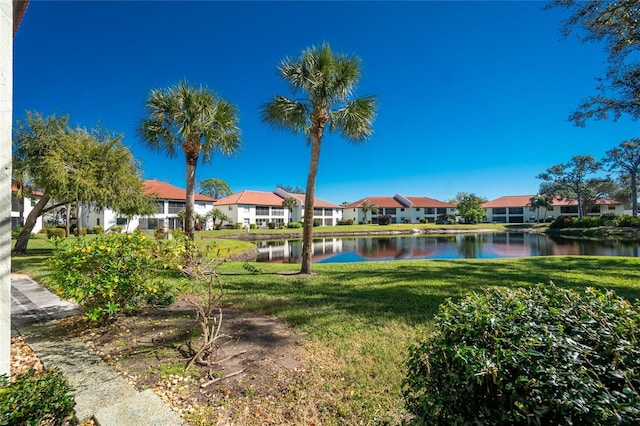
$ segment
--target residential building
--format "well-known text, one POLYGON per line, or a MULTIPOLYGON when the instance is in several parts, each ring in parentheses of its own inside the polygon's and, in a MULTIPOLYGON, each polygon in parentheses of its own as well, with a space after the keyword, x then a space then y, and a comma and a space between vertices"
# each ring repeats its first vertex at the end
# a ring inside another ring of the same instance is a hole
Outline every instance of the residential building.
MULTIPOLYGON (((565 198, 556 198, 550 202, 549 208, 543 207, 532 207, 531 200, 535 195, 521 195, 519 196, 503 196, 485 203, 482 206, 486 213, 485 222, 508 223, 530 223, 538 221, 552 220, 560 216, 565 216, 578 217, 578 205, 577 200, 565 198)), ((611 213, 618 215, 625 213, 623 203, 610 199, 602 199, 597 202, 595 207, 589 212, 585 212, 584 216, 599 216, 606 213, 611 213)))
MULTIPOLYGON (((276 228, 291 222, 299 222, 303 220, 304 214, 304 194, 292 194, 279 188, 272 192, 245 190, 216 200, 214 204, 215 208, 221 210, 229 219, 228 223, 232 225, 241 224, 246 227, 254 224, 259 227, 268 227, 271 222, 276 228), (296 206, 291 209, 283 206, 283 201, 290 197, 296 199, 296 206)), ((314 199, 314 219, 320 220, 322 225, 329 226, 336 225, 342 218, 342 207, 319 199, 314 199)))
MULTIPOLYGON (((136 215, 130 219, 121 215, 110 209, 98 211, 88 208, 84 208, 84 226, 90 229, 96 226, 102 226, 106 231, 117 225, 122 226, 128 232, 138 228, 144 231, 152 231, 158 228, 167 230, 176 229, 182 229, 182 220, 179 216, 180 211, 186 209, 186 191, 181 188, 155 180, 144 180, 145 192, 156 197, 156 212, 151 215, 141 217, 136 215)), ((203 217, 213 209, 214 198, 195 193, 195 214, 203 217)), ((205 229, 210 229, 213 222, 209 219, 204 225, 205 229)))
MULTIPOLYGON (((38 193, 33 194, 32 197, 26 196, 20 199, 16 196, 18 188, 12 187, 11 198, 11 228, 12 230, 17 228, 23 226, 26 219, 30 213, 38 199, 34 198, 42 194, 38 193)), ((36 219, 36 223, 32 231, 33 233, 37 233, 42 229, 43 225, 42 216, 40 216, 36 219)))
POLYGON ((434 223, 439 215, 451 215, 455 213, 456 209, 454 205, 430 198, 426 197, 407 197, 397 194, 391 197, 370 196, 348 205, 343 208, 343 220, 351 219, 356 223, 366 223, 370 221, 373 223, 378 223, 378 216, 387 215, 391 216, 391 223, 417 223, 423 220, 434 223), (365 212, 363 208, 366 204, 375 205, 377 209, 377 214, 370 211, 365 212))

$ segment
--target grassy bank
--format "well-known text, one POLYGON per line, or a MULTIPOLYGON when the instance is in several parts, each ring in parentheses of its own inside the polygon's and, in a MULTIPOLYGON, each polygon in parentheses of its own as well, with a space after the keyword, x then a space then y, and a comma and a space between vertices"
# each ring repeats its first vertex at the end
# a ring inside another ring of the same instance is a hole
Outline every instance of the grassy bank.
MULTIPOLYGON (((288 410, 299 410, 298 419, 321 418, 324 424, 368 424, 382 422, 397 423, 404 415, 400 389, 407 346, 427 333, 439 305, 447 298, 456 298, 488 286, 529 286, 552 281, 562 287, 577 287, 592 286, 613 289, 625 298, 634 299, 640 297, 640 259, 615 257, 538 257, 521 259, 434 261, 405 261, 314 265, 317 275, 309 277, 281 274, 298 271, 298 265, 252 263, 253 269, 240 262, 227 262, 219 268, 226 294, 225 302, 228 306, 275 316, 288 323, 304 336, 302 347, 305 357, 305 380, 283 391, 281 404, 288 410)), ((40 281, 46 281, 47 271, 42 265, 42 256, 28 256, 14 259, 15 270, 32 273, 40 281)))

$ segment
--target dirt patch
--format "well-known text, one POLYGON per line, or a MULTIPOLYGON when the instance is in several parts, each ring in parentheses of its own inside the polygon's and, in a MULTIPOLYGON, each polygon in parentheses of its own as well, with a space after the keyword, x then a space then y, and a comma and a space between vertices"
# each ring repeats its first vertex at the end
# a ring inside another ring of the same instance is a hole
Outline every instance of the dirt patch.
POLYGON ((224 309, 221 332, 224 336, 218 339, 210 366, 196 365, 185 371, 188 360, 199 346, 200 335, 194 315, 187 302, 179 301, 169 307, 161 309, 146 309, 134 315, 121 317, 115 323, 96 327, 76 317, 61 321, 71 335, 79 337, 122 375, 129 382, 140 390, 150 388, 192 424, 225 424, 232 418, 239 416, 256 420, 245 424, 265 424, 284 420, 281 416, 274 417, 269 408, 290 386, 302 378, 302 357, 299 343, 300 337, 277 319, 231 309, 224 309))

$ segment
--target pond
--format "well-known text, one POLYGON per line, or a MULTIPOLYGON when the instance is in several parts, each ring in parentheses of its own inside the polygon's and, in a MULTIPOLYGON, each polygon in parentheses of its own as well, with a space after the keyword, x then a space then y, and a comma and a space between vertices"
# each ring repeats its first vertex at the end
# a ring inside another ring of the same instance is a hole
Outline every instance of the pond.
MULTIPOLYGON (((415 259, 471 259, 521 257, 561 255, 586 255, 639 257, 640 245, 636 242, 632 243, 609 241, 580 240, 554 237, 550 237, 545 234, 516 232, 499 233, 464 234, 367 237, 338 237, 313 239, 313 263, 381 261, 415 259)), ((297 263, 301 262, 302 240, 260 241, 256 243, 260 254, 256 260, 260 262, 297 263)))

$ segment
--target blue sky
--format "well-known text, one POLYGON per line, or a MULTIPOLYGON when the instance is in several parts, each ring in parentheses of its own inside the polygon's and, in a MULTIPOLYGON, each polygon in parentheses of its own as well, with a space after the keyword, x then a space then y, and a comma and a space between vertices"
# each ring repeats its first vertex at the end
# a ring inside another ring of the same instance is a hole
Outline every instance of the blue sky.
POLYGON ((595 78, 604 74, 606 55, 601 45, 559 38, 559 23, 564 10, 543 11, 544 2, 267 2, 79 2, 31 1, 14 41, 14 119, 23 119, 25 110, 70 115, 73 123, 90 128, 99 124, 124 135, 124 142, 142 164, 143 176, 185 187, 184 157, 169 159, 144 147, 135 131, 145 113, 144 104, 151 88, 168 88, 184 78, 194 85, 206 85, 238 107, 243 149, 231 159, 217 154, 209 165, 198 164, 197 179, 223 178, 235 192, 246 189, 272 191, 278 184, 305 187, 309 156, 304 137, 273 129, 260 120, 260 106, 277 94, 291 96, 287 86, 276 73, 276 66, 287 56, 295 58, 307 47, 328 42, 334 51, 360 56, 363 68, 356 95, 376 95, 380 106, 372 138, 365 144, 352 144, 335 134, 324 137, 315 196, 338 204, 370 196, 426 196, 446 201, 465 191, 489 198, 536 193, 540 182, 535 176, 555 164, 568 161, 574 155, 590 154, 598 158, 622 141, 638 136, 638 122, 589 121, 583 129, 566 120, 581 100, 595 93, 595 78))

